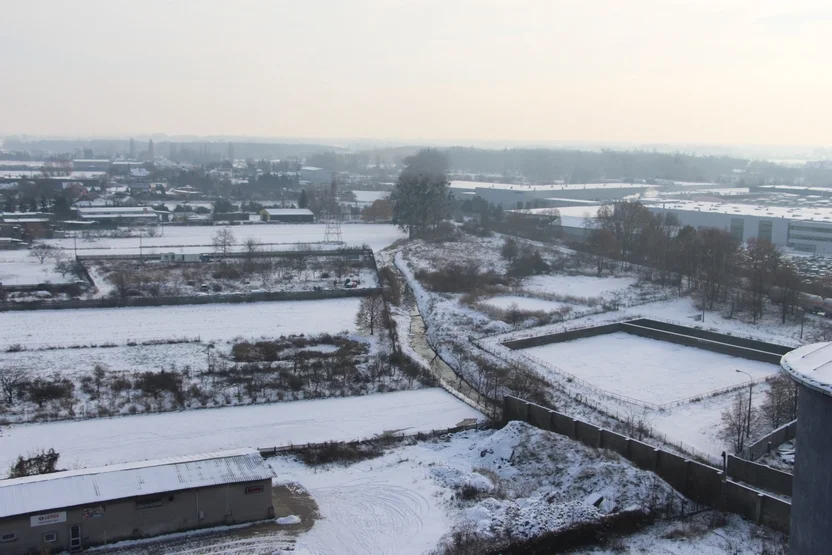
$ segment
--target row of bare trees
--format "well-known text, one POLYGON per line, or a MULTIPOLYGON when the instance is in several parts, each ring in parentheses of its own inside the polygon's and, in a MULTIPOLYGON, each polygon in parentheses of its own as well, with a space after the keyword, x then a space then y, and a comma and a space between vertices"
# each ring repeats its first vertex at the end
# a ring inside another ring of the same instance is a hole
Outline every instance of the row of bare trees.
POLYGON ((682 290, 697 291, 704 305, 711 310, 718 303, 729 304, 731 317, 737 311, 748 310, 755 322, 762 316, 766 297, 776 286, 778 300, 782 301, 781 317, 783 323, 796 306, 801 282, 796 268, 783 257, 778 248, 767 241, 753 239, 742 245, 729 231, 715 228, 694 229, 690 226, 681 227, 673 214, 654 214, 638 202, 621 201, 599 209, 597 220, 586 218, 587 247, 592 253, 599 276, 605 269, 614 271, 619 260, 643 265, 650 279, 656 279, 663 284, 674 283, 682 290))

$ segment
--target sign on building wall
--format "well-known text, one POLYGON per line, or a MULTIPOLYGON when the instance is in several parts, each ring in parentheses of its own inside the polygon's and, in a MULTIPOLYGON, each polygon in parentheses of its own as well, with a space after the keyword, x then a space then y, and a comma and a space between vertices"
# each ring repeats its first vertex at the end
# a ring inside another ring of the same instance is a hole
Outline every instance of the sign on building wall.
POLYGON ((31 527, 43 526, 58 523, 66 522, 67 514, 64 510, 60 512, 56 512, 32 516, 30 518, 31 527))
POLYGON ((82 509, 82 515, 84 519, 95 518, 102 517, 105 512, 105 508, 103 505, 101 506, 86 508, 82 509))

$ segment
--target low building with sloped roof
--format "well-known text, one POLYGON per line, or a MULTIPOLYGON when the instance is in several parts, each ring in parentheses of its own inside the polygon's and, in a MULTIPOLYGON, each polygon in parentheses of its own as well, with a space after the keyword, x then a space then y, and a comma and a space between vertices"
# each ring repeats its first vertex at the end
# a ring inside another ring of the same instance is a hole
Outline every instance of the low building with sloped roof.
POLYGON ((274 517, 271 482, 274 473, 254 448, 66 471, 0 481, 0 553, 11 555, 38 552, 78 551, 88 547, 129 539, 138 539, 201 528, 258 521, 274 517))

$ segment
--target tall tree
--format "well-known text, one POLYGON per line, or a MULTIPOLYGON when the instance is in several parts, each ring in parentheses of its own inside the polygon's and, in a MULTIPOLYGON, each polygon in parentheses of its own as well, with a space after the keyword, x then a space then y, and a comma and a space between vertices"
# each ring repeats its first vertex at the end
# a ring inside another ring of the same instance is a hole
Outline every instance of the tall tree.
POLYGON ((222 255, 228 254, 236 243, 236 239, 232 230, 226 227, 223 227, 216 232, 212 238, 212 242, 215 252, 222 255))
POLYGON ((401 173, 391 198, 394 204, 394 221, 414 239, 436 228, 441 221, 447 217, 450 209, 450 195, 446 173, 448 165, 447 159, 438 150, 426 149, 415 155, 405 159, 405 166, 401 173))
POLYGON ((299 195, 297 204, 299 208, 304 209, 302 208, 307 208, 309 203, 307 193, 305 189, 301 190, 301 191, 299 195))
POLYGON ((359 310, 356 316, 356 324, 361 328, 367 330, 373 335, 375 330, 381 323, 383 319, 384 307, 384 302, 382 297, 377 295, 364 297, 360 303, 359 310))

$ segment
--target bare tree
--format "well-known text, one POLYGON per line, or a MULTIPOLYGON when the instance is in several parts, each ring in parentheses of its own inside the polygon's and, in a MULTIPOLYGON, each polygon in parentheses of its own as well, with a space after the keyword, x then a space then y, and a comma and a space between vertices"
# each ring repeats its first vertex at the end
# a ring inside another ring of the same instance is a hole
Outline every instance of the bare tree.
POLYGON ((12 406, 16 398, 20 396, 22 389, 29 380, 29 373, 26 369, 14 367, 4 367, 0 369, 0 391, 6 404, 12 406))
POLYGON ((797 417, 796 411, 797 403, 797 385, 790 379, 785 374, 781 373, 773 379, 769 381, 769 388, 760 409, 761 416, 766 424, 772 429, 776 428, 793 420, 797 417))
MULTIPOLYGON (((721 415, 721 426, 718 432, 720 437, 730 444, 736 454, 741 452, 749 438, 747 436, 749 412, 748 404, 749 402, 748 397, 743 391, 736 394, 732 403, 721 415)), ((750 416, 753 422, 755 410, 752 408, 750 416)))
POLYGON ((40 243, 35 245, 30 248, 29 256, 36 258, 42 265, 48 257, 49 259, 53 254, 55 247, 41 243, 40 243))
POLYGON ((228 254, 236 243, 236 239, 232 230, 226 227, 224 227, 216 232, 212 238, 212 242, 215 252, 224 256, 228 254))
POLYGON ((150 237, 155 237, 158 233, 158 226, 156 225, 148 225, 145 230, 149 238, 150 237))
POLYGON ((244 251, 248 258, 254 258, 261 249, 261 243, 257 238, 253 237, 249 237, 243 242, 244 251))
POLYGON ((377 295, 373 295, 368 297, 364 297, 361 302, 356 318, 356 323, 358 327, 367 330, 373 335, 376 328, 382 323, 384 307, 382 297, 377 295))
POLYGON ((129 272, 122 268, 121 267, 109 276, 109 281, 114 285, 114 295, 123 300, 127 298, 130 290, 134 284, 133 276, 129 272))
POLYGON ((505 310, 505 315, 507 322, 511 325, 516 328, 518 324, 522 321, 523 317, 522 311, 520 310, 518 305, 516 302, 512 302, 505 310))

